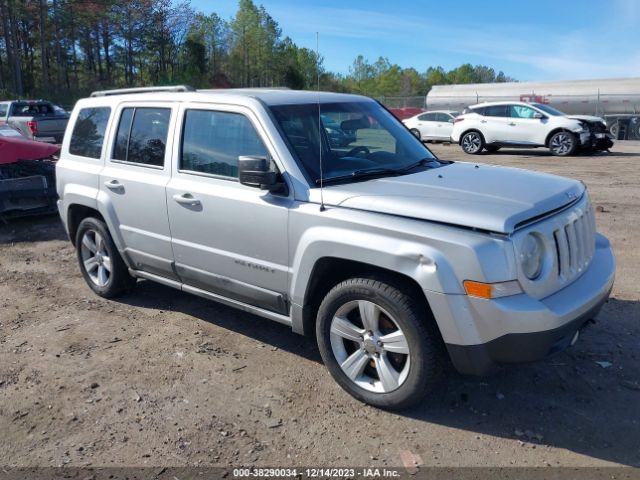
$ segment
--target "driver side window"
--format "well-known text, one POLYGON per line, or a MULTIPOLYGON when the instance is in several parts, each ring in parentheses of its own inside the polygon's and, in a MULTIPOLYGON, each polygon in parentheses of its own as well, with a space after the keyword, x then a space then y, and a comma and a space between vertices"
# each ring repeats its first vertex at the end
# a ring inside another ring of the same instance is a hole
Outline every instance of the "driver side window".
POLYGON ((533 109, 525 106, 517 105, 510 105, 510 116, 513 118, 524 118, 529 119, 534 118, 535 112, 533 109))

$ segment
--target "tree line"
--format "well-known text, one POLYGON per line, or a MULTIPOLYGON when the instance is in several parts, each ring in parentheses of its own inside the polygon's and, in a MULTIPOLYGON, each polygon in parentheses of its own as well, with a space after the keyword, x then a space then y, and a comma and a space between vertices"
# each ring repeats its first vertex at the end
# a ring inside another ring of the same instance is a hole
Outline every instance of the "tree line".
POLYGON ((68 105, 93 90, 151 85, 188 84, 198 88, 258 87, 282 86, 297 89, 315 89, 319 78, 321 89, 359 93, 372 96, 424 96, 434 84, 510 81, 509 77, 488 67, 466 64, 446 72, 442 67, 429 67, 422 71, 415 68, 403 68, 382 57, 372 62, 358 55, 346 75, 327 71, 323 65, 323 58, 310 49, 296 45, 290 37, 284 35, 276 20, 264 8, 250 0, 239 0, 236 15, 227 21, 215 13, 207 14, 197 11, 185 0, 0 0, 0 98, 27 97, 46 98, 68 105))

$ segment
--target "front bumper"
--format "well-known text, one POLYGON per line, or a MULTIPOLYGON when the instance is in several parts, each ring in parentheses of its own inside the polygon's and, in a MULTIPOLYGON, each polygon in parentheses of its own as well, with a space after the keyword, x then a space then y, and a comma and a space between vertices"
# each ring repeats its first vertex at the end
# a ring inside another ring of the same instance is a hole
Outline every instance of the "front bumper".
POLYGON ((594 132, 591 131, 580 134, 580 148, 584 150, 607 150, 613 146, 613 137, 611 134, 604 132, 594 132))
MULTIPOLYGON (((594 317, 608 298, 614 283, 615 269, 615 259, 608 240, 600 234, 596 236, 596 249, 591 265, 575 282, 552 295, 541 300, 534 299, 525 294, 521 294, 494 300, 488 300, 460 295, 446 295, 453 298, 447 304, 455 309, 450 312, 458 328, 465 325, 471 336, 485 340, 477 343, 457 343, 445 341, 452 361, 459 373, 481 375, 487 373, 500 364, 534 361, 562 350, 570 345, 576 333, 586 322, 594 317)), ((434 312, 440 323, 438 313, 434 312)))

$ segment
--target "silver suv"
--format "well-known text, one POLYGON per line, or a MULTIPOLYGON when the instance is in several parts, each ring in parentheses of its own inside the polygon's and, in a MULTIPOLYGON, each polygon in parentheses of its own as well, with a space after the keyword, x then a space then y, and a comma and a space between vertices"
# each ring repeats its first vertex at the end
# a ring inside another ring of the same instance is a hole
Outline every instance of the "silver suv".
POLYGON ((594 316, 608 297, 614 281, 615 261, 608 240, 595 232, 594 215, 585 186, 578 181, 516 169, 439 160, 392 115, 370 98, 344 94, 266 90, 194 91, 186 86, 154 89, 99 92, 77 103, 71 116, 57 167, 60 216, 77 251, 81 271, 91 290, 106 298, 131 289, 138 279, 152 280, 289 325, 296 333, 315 335, 323 360, 334 379, 354 397, 381 408, 403 408, 415 403, 436 386, 449 358, 460 373, 484 374, 498 364, 535 360, 572 344, 586 321, 594 316), (345 132, 336 143, 336 128, 345 132))

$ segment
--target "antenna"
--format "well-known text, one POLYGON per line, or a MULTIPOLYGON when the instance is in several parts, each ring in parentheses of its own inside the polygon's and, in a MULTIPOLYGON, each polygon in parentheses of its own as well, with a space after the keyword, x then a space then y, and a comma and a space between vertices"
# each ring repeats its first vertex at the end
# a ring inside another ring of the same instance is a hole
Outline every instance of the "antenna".
POLYGON ((323 172, 322 149, 322 128, 321 115, 320 92, 320 82, 319 59, 319 32, 316 32, 316 62, 317 84, 317 95, 318 117, 318 130, 319 152, 320 187, 320 210, 321 212, 325 210, 323 191, 323 172))

